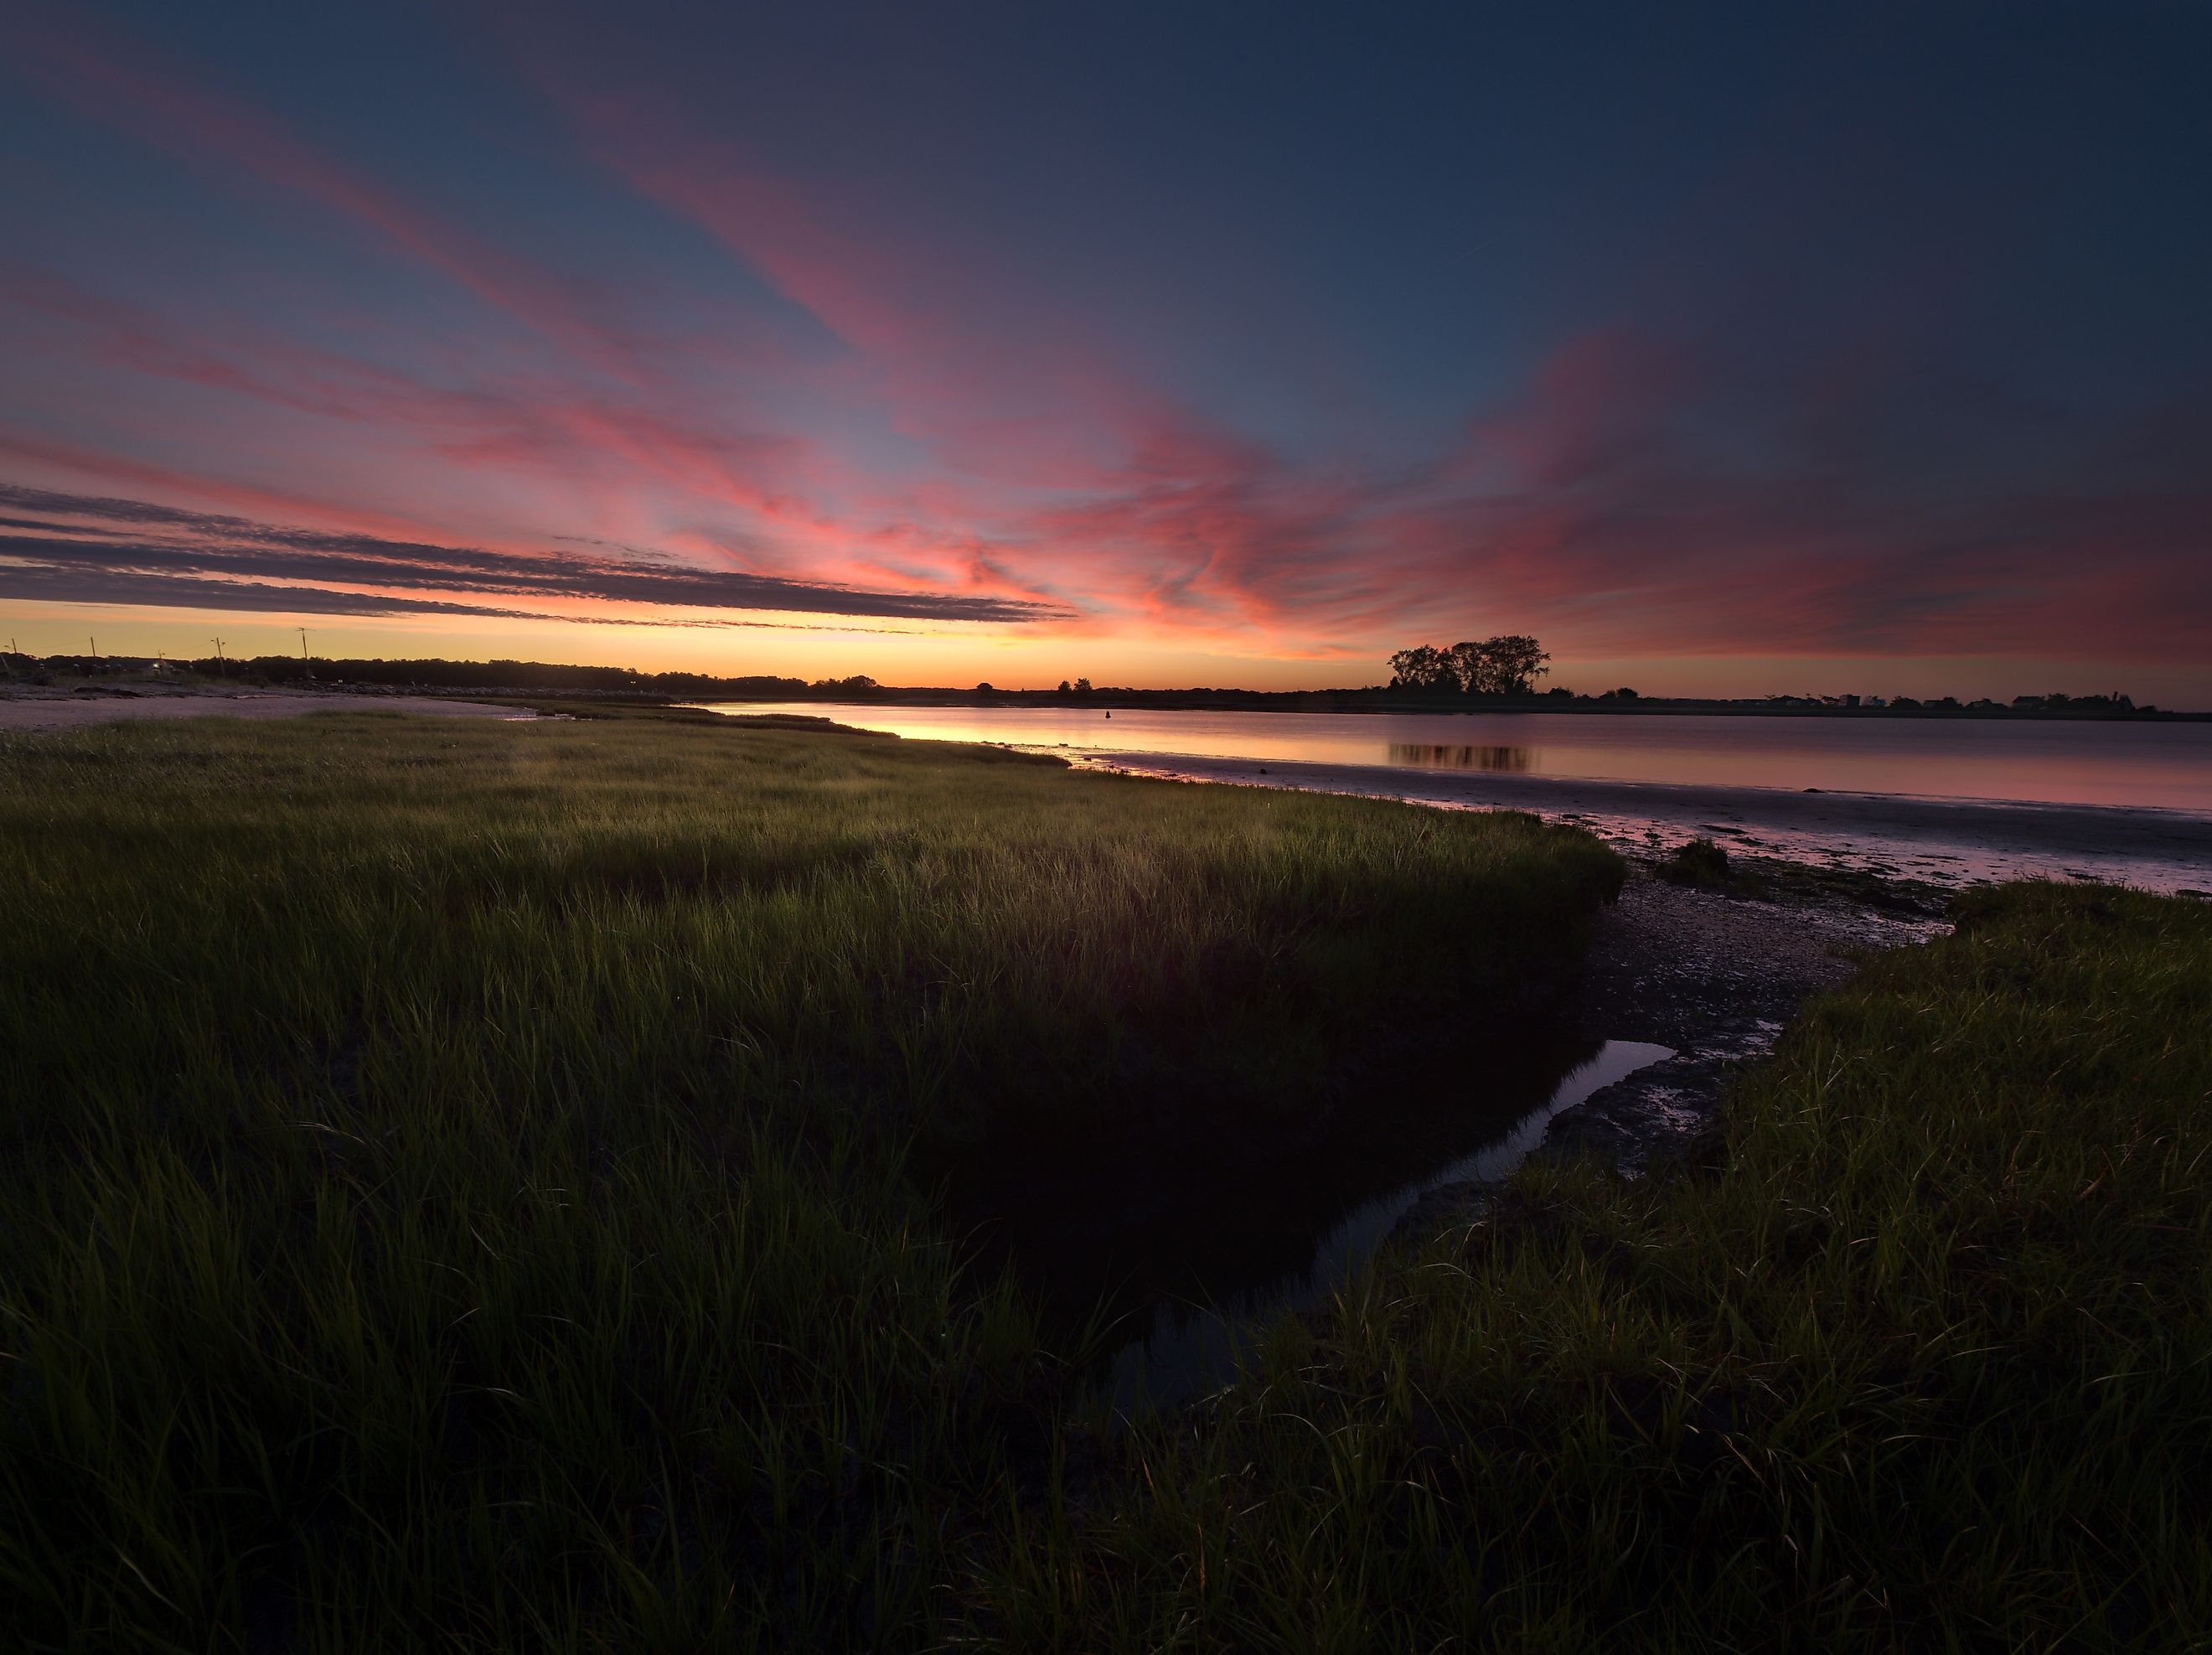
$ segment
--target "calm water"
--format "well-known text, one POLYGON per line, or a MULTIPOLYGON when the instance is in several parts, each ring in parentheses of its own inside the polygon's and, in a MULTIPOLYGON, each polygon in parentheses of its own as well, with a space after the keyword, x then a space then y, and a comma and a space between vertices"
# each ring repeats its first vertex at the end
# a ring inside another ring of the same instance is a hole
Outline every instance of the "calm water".
POLYGON ((1547 713, 1363 715, 1012 708, 908 708, 803 703, 718 707, 728 713, 783 712, 818 716, 912 738, 998 743, 1079 751, 1139 753, 1600 780, 2100 806, 2146 806, 2212 815, 2212 725, 1547 713))

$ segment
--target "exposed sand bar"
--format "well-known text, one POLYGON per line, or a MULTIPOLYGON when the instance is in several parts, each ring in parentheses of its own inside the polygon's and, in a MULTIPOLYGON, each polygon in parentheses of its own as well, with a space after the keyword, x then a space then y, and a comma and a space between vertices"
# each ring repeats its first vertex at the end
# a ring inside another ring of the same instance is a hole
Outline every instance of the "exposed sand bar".
POLYGON ((1129 772, 1214 782, 1322 790, 1468 808, 1511 808, 1577 823, 1629 848, 1669 846, 1700 836, 1741 850, 1947 884, 2035 875, 2103 879, 2160 891, 2212 891, 2212 817, 2153 808, 2007 803, 1905 795, 1571 779, 1501 772, 1410 771, 1405 768, 1214 758, 1130 752, 1084 755, 1079 763, 1129 772))
POLYGON ((270 718, 324 712, 398 712, 437 716, 526 720, 537 716, 530 709, 430 697, 246 691, 229 693, 45 695, 0 695, 0 733, 50 732, 122 721, 206 716, 270 718))

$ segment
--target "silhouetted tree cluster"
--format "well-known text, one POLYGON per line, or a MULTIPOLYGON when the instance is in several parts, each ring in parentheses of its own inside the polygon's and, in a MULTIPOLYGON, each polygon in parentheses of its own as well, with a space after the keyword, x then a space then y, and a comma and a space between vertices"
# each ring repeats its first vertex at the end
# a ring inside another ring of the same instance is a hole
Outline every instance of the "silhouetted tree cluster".
POLYGON ((1392 688, 1440 694, 1501 697, 1532 695, 1535 678, 1547 672, 1550 657, 1533 636, 1501 634, 1480 642, 1463 642, 1445 648, 1418 645, 1391 655, 1392 688))

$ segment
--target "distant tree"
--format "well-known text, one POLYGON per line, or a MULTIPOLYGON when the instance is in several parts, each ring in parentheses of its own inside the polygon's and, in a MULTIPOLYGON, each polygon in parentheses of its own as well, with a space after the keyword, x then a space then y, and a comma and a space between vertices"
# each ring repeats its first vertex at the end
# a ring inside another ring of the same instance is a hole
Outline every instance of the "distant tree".
POLYGON ((1433 687, 1442 665, 1437 651, 1426 645, 1395 651, 1389 659, 1392 674, 1389 688, 1401 690, 1426 690, 1433 687))
POLYGON ((1431 646, 1419 646, 1396 652, 1389 659, 1393 674, 1391 689, 1431 691, 1459 687, 1455 667, 1449 654, 1431 646))
POLYGON ((1524 635, 1499 635, 1480 641, 1459 642, 1446 650, 1420 645, 1395 653, 1390 659, 1395 689, 1480 696, 1522 696, 1534 693, 1534 680, 1548 671, 1549 656, 1535 638, 1524 635))
POLYGON ((996 693, 994 685, 987 680, 980 683, 975 686, 975 693, 987 695, 996 693))
POLYGON ((1550 657, 1535 637, 1526 635, 1507 635, 1491 637, 1482 646, 1490 694, 1523 696, 1533 693, 1534 678, 1547 673, 1550 657))
POLYGON ((1057 686, 1057 693, 1063 697, 1070 696, 1073 692, 1073 687, 1069 680, 1062 679, 1057 686))
POLYGON ((1088 697, 1093 693, 1091 682, 1086 678, 1079 678, 1074 681, 1073 692, 1077 697, 1088 697))
POLYGON ((1456 688, 1462 694, 1480 695, 1492 693, 1492 676, 1485 643, 1474 642, 1461 642, 1443 653, 1456 688))

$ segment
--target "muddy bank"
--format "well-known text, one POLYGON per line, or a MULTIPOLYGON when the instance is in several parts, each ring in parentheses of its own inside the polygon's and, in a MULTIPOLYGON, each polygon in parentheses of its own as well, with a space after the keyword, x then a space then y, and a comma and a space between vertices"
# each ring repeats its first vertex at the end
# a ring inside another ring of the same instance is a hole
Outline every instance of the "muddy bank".
MULTIPOLYGON (((1769 1052, 1803 1001, 1848 981, 1867 952, 1920 944, 1949 928, 1929 894, 1907 886, 1875 889, 1876 902, 1825 886, 1815 873, 1773 865, 1743 869, 1744 882, 1762 894, 1695 889, 1667 883, 1642 867, 1601 919, 1577 986, 1579 1027, 1587 1038, 1650 1043, 1674 1053, 1604 1087, 1554 1117, 1534 1155, 1595 1157, 1632 1176, 1686 1149, 1715 1120, 1735 1068, 1769 1052)), ((1413 1240, 1466 1215, 1483 1201, 1487 1185, 1471 1180, 1431 1190, 1398 1223, 1396 1238, 1413 1240)))
POLYGON ((1642 1171, 1653 1155, 1678 1149, 1713 1118, 1732 1066, 1767 1052, 1804 999, 1847 981, 1863 952, 1920 943, 1948 928, 1942 919, 1923 913, 1884 911, 1844 899, 1790 892, 1764 898, 1684 888, 1647 876, 1632 880, 1602 920, 1586 964, 1580 1013, 1585 1031, 1596 1037, 1650 1042, 1669 1047, 1676 1056, 1604 1089, 1553 1122, 1541 1153, 1595 1153, 1629 1171, 1642 1171))
MULTIPOLYGON (((1044 1190, 1028 1156, 1018 1183, 1050 1221, 1025 1226, 1021 1252, 1054 1259, 1053 1275, 1098 1288, 1082 1267, 1105 1252, 1151 1256, 1153 1274, 1128 1281, 1127 1335, 1092 1379, 1097 1398, 1112 1412, 1188 1399, 1229 1379, 1262 1326, 1325 1304, 1389 1240, 1417 1241, 1478 1209, 1489 1190, 1530 1155, 1595 1156, 1633 1176, 1687 1147, 1711 1122, 1737 1066, 1769 1050, 1804 998, 1845 981, 1868 951, 1916 944, 1944 928, 1923 892, 1885 887, 1873 906, 1860 888, 1830 889, 1817 871, 1748 867, 1740 858, 1729 867, 1729 890, 1689 889, 1662 881, 1644 865, 1598 921, 1590 949, 1545 1012, 1530 1006, 1510 1039, 1486 1034, 1420 1084, 1382 1088, 1391 1105, 1328 1139, 1275 1137, 1205 1162, 1187 1155, 1110 1171, 1097 1187, 1122 1191, 1112 1213, 1072 1189, 1044 1190), (1157 1227, 1135 1248, 1127 1230, 1140 1220, 1157 1227), (1131 1190, 1166 1204, 1153 1211, 1131 1190)), ((1093 1177, 1106 1164, 1091 1155, 1070 1168, 1093 1177)))

